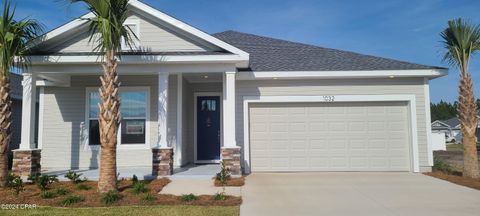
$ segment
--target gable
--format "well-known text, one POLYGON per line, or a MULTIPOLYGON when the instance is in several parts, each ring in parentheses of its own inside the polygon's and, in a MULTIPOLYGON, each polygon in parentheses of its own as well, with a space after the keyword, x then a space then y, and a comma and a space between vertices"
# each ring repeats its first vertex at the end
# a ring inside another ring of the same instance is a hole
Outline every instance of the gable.
MULTIPOLYGON (((124 24, 129 25, 130 20, 137 20, 141 29, 139 35, 140 39, 139 50, 130 53, 122 52, 122 55, 132 55, 137 56, 123 62, 134 62, 145 61, 145 56, 149 56, 148 63, 161 62, 190 62, 194 61, 209 62, 222 62, 235 63, 236 66, 242 68, 247 67, 249 63, 249 54, 196 28, 189 25, 137 0, 130 0, 129 5, 130 19, 124 24)), ((88 18, 92 18, 94 14, 90 12, 43 35, 35 40, 30 46, 33 51, 31 60, 33 64, 67 63, 92 62, 97 62, 98 58, 82 57, 86 55, 95 57, 91 53, 95 44, 89 43, 88 28, 88 18)))
MULTIPOLYGON (((136 32, 138 38, 140 42, 140 47, 142 51, 153 52, 190 52, 223 51, 223 49, 208 43, 192 38, 165 24, 164 25, 155 22, 136 12, 132 11, 125 23, 134 23, 138 25, 139 31, 138 33, 136 32)), ((39 48, 37 51, 40 52, 53 54, 56 53, 80 53, 91 52, 96 45, 95 41, 89 42, 90 38, 88 30, 88 24, 84 24, 74 31, 73 31, 62 41, 56 41, 39 48)))

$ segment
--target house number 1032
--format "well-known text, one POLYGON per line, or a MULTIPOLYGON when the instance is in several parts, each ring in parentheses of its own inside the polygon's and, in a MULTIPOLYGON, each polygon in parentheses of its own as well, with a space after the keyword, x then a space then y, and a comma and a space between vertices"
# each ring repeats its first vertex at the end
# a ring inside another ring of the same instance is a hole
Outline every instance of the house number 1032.
POLYGON ((327 102, 331 102, 335 101, 335 96, 323 96, 324 100, 327 102))

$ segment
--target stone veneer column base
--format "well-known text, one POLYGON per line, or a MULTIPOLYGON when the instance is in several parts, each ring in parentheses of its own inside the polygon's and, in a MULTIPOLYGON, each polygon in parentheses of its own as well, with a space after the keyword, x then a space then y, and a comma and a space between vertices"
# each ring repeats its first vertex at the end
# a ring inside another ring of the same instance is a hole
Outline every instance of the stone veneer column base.
POLYGON ((18 150, 13 150, 13 160, 12 171, 14 175, 21 176, 23 177, 31 175, 40 174, 41 172, 41 167, 40 163, 41 157, 41 150, 39 149, 23 150, 16 149, 18 150))
POLYGON ((226 169, 230 171, 231 175, 238 176, 242 174, 240 159, 241 157, 241 147, 222 147, 221 152, 222 160, 226 168, 226 169))
POLYGON ((173 148, 169 147, 165 148, 156 148, 152 149, 152 175, 155 176, 168 176, 173 174, 173 148))

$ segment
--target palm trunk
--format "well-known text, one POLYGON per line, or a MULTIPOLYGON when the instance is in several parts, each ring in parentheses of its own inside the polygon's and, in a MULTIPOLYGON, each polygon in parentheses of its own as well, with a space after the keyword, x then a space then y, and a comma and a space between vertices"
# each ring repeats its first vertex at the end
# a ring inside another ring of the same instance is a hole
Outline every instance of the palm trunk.
POLYGON ((8 173, 8 162, 7 155, 8 147, 10 143, 11 135, 11 109, 10 88, 9 79, 7 75, 8 71, 1 70, 0 79, 0 187, 5 187, 7 183, 8 173))
POLYGON ((472 81, 471 76, 468 72, 462 70, 459 88, 459 99, 458 112, 461 129, 463 135, 464 155, 464 160, 463 175, 467 177, 475 178, 479 178, 479 171, 477 151, 476 145, 477 139, 476 135, 477 123, 477 106, 475 102, 473 90, 473 85, 472 81))
POLYGON ((98 187, 99 192, 104 193, 110 191, 116 191, 117 189, 116 152, 118 127, 120 122, 120 114, 119 110, 120 104, 118 75, 116 71, 117 66, 117 62, 115 59, 114 51, 107 51, 105 58, 105 63, 102 64, 104 72, 100 78, 101 82, 101 88, 99 89, 100 95, 99 114, 99 118, 101 149, 101 154, 100 169, 98 187))

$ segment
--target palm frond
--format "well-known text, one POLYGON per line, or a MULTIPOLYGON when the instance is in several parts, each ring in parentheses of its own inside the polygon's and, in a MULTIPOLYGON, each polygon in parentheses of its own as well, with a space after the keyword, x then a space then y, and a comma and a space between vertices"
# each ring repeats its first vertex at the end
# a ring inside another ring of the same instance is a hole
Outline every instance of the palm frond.
POLYGON ((134 39, 137 39, 137 37, 130 28, 124 25, 125 22, 128 17, 128 6, 129 0, 101 0, 103 1, 95 0, 68 0, 72 3, 82 2, 86 4, 89 10, 95 14, 94 18, 86 18, 90 21, 89 28, 89 33, 90 37, 89 41, 95 43, 94 51, 101 53, 113 51, 116 53, 120 52, 122 48, 121 45, 123 40, 128 47, 132 48, 134 39))
POLYGON ((13 67, 24 69, 27 69, 30 62, 28 56, 30 52, 29 44, 43 32, 43 28, 41 24, 35 20, 26 18, 18 21, 14 19, 15 11, 15 6, 12 10, 10 0, 5 0, 2 17, 0 19, 0 66, 5 73, 13 67))
POLYGON ((467 70, 468 66, 470 57, 476 52, 480 51, 480 26, 472 24, 468 21, 458 18, 459 19, 450 20, 448 23, 448 27, 439 34, 443 40, 442 42, 446 51, 442 60, 452 65, 457 66, 463 74, 467 70))

